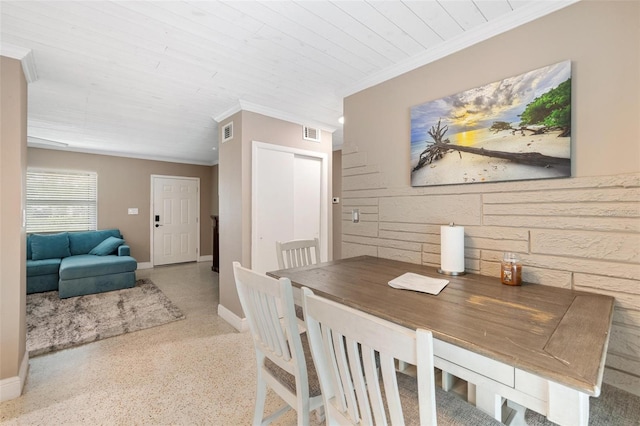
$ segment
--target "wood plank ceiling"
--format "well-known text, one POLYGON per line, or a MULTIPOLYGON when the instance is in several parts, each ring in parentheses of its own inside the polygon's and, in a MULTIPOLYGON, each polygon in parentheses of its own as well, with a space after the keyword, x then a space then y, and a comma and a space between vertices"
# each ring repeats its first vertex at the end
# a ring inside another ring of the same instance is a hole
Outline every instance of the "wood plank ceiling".
POLYGON ((1 45, 4 52, 16 47, 31 49, 38 77, 29 87, 28 133, 30 146, 209 165, 217 163, 218 129, 216 121, 241 108, 334 131, 334 147, 342 143, 341 115, 343 97, 571 4, 576 0, 544 1, 506 0, 342 1, 57 1, 1 1, 0 6, 1 45))

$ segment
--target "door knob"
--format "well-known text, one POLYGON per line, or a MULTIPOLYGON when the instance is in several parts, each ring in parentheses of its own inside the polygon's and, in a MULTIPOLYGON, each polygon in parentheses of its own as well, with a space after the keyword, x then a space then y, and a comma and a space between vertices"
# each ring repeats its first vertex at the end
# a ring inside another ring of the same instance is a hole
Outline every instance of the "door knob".
POLYGON ((162 226, 159 224, 155 224, 155 226, 156 228, 162 226))

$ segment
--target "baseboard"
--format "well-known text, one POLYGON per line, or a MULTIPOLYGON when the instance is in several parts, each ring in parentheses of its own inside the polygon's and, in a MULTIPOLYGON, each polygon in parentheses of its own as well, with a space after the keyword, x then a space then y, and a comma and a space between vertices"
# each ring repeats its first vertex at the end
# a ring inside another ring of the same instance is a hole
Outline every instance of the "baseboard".
POLYGON ((28 370, 29 360, 28 353, 26 350, 19 369, 18 376, 11 377, 9 378, 0 380, 0 402, 2 402, 17 398, 21 396, 28 370))
MULTIPOLYGON (((137 269, 153 269, 154 265, 150 262, 139 262, 137 266, 137 269)), ((197 262, 212 262, 213 260, 213 256, 211 255, 204 255, 206 256, 201 256, 197 258, 197 262)))
POLYGON ((248 326, 246 318, 241 318, 221 304, 218 304, 218 315, 239 331, 241 332, 248 331, 248 326))

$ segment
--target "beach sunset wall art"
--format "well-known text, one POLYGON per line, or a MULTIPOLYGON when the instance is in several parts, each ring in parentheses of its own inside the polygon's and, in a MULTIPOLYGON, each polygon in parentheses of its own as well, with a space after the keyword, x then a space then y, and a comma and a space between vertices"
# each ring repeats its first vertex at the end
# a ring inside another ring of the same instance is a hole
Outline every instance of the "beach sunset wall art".
POLYGON ((571 177, 571 61, 562 62, 416 106, 411 108, 411 186, 423 186, 571 177))

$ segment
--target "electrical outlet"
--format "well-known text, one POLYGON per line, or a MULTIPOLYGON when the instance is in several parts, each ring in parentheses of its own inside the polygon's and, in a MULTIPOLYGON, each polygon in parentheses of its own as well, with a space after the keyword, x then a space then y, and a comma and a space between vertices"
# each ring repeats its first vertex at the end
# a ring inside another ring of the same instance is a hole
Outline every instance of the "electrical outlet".
POLYGON ((138 215, 138 208, 128 208, 128 215, 138 215))

